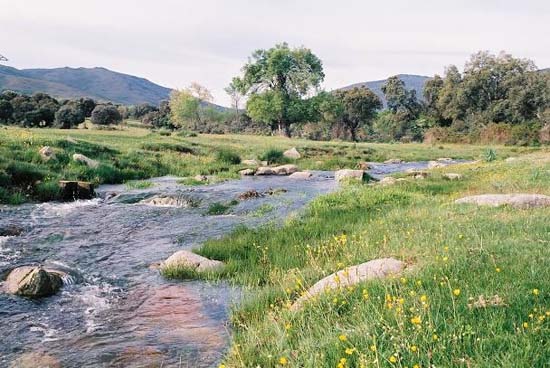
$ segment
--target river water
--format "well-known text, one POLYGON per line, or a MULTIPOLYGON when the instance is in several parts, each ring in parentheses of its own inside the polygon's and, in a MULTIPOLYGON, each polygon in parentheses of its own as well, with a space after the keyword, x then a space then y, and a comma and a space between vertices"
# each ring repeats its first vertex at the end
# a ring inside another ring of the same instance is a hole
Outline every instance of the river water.
MULTIPOLYGON (((67 272, 63 288, 57 295, 39 300, 32 300, 0 293, 0 367, 8 367, 27 353, 49 354, 64 367, 210 367, 218 363, 229 343, 228 311, 231 305, 239 300, 239 290, 222 283, 215 284, 196 281, 172 281, 163 279, 151 265, 166 258, 176 251, 196 247, 206 240, 226 234, 239 225, 256 227, 271 221, 280 221, 292 214, 297 213, 313 198, 337 189, 332 172, 315 172, 312 178, 304 181, 279 176, 251 177, 200 187, 179 186, 175 177, 152 178, 153 187, 141 190, 129 190, 122 185, 100 186, 97 199, 70 203, 47 203, 0 207, 0 229, 11 224, 25 229, 20 237, 0 237, 0 280, 15 266, 37 263, 44 264, 67 272), (207 208, 214 202, 228 202, 249 189, 264 192, 272 189, 279 193, 241 201, 225 215, 206 215, 207 208), (191 208, 152 206, 140 204, 138 200, 160 194, 185 197, 197 205, 191 208)), ((411 168, 426 168, 426 163, 376 164, 369 173, 377 177, 411 168)))

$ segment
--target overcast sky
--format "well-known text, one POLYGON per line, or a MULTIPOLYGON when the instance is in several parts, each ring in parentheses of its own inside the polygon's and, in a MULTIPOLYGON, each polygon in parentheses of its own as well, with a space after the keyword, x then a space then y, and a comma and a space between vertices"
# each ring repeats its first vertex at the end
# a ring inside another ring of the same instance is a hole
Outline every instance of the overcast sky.
POLYGON ((533 59, 538 67, 550 67, 550 0, 416 0, 353 1, 349 0, 102 0, 85 1, 73 0, 0 0, 0 53, 11 59, 6 64, 18 68, 100 66, 117 71, 143 77, 170 88, 184 88, 194 80, 210 88, 218 104, 229 104, 223 89, 238 72, 253 50, 286 41, 292 46, 306 45, 323 60, 326 76, 324 87, 330 89, 362 81, 381 79, 400 73, 431 75, 443 72, 444 65, 455 64, 461 68, 470 54, 479 50, 506 51, 518 57, 533 59))

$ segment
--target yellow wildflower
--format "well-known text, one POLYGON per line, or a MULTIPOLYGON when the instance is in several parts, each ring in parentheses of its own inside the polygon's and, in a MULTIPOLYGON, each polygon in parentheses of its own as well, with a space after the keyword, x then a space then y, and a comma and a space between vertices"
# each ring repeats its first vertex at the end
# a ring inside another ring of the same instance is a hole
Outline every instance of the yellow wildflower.
POLYGON ((410 347, 410 349, 412 352, 416 352, 418 350, 417 346, 413 345, 410 347))
POLYGON ((537 288, 533 289, 533 295, 538 296, 540 292, 539 293, 539 289, 535 289, 537 288))
POLYGON ((428 298, 427 297, 425 294, 423 295, 421 295, 420 300, 422 303, 426 303, 428 298))
POLYGON ((347 348, 346 347, 345 352, 348 355, 352 355, 355 351, 357 349, 353 348, 347 348))
POLYGON ((371 345, 369 348, 372 352, 376 352, 377 349, 375 345, 371 345))
POLYGON ((453 295, 455 296, 459 296, 461 292, 460 289, 454 289, 453 291, 453 295))
POLYGON ((346 336, 342 334, 343 335, 341 335, 338 337, 340 341, 344 342, 347 341, 347 337, 346 336))
POLYGON ((397 362, 397 358, 393 355, 389 358, 389 360, 392 364, 397 362))
POLYGON ((225 363, 224 365, 223 363, 219 365, 218 368, 226 368, 225 363))
POLYGON ((501 268, 497 267, 496 266, 495 270, 497 273, 501 272, 501 268))
POLYGON ((527 329, 529 327, 529 323, 527 322, 523 322, 522 327, 523 325, 523 328, 527 329))
POLYGON ((416 316, 410 319, 411 323, 417 325, 421 324, 421 320, 420 316, 416 316))

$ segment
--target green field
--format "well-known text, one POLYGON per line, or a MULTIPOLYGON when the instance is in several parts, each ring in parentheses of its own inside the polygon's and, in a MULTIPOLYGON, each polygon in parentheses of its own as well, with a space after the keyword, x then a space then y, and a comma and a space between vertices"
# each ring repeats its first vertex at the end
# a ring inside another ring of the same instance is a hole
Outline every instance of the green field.
MULTIPOLYGON (((117 130, 76 129, 72 130, 44 129, 28 129, 5 127, 0 129, 0 203, 16 204, 31 201, 57 200, 59 194, 57 184, 59 180, 84 180, 96 183, 121 183, 167 175, 187 177, 188 184, 192 182, 191 178, 197 174, 210 175, 212 181, 238 177, 238 171, 245 167, 232 161, 232 156, 237 155, 242 159, 261 158, 269 149, 285 150, 295 146, 304 156, 295 162, 303 169, 327 169, 354 168, 360 161, 382 161, 392 158, 399 158, 407 161, 435 159, 439 157, 448 157, 466 159, 476 159, 482 156, 488 146, 403 144, 381 144, 338 142, 322 142, 274 137, 235 135, 202 135, 191 137, 176 133, 164 135, 135 127, 127 127, 117 130), (100 162, 100 166, 93 169, 72 160, 73 153, 80 153, 100 162), (56 154, 56 159, 44 162, 37 151, 44 146, 51 146, 56 154)), ((516 154, 539 150, 533 147, 494 147, 498 160, 516 154)))

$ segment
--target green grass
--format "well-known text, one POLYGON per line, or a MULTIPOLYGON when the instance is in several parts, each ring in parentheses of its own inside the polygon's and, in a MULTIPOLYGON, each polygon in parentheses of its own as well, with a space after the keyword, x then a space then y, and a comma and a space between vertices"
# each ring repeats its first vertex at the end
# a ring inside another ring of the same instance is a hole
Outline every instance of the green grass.
POLYGON ((150 188, 154 186, 154 183, 150 181, 144 180, 132 180, 134 181, 129 181, 125 183, 126 188, 129 189, 146 189, 150 188))
MULTIPOLYGON (((26 129, 11 127, 2 127, 0 133, 0 203, 15 203, 56 199, 54 190, 38 189, 39 182, 56 183, 60 180, 85 180, 99 184, 108 183, 113 184, 146 179, 166 175, 192 177, 198 174, 212 176, 211 182, 239 177, 238 171, 243 168, 239 160, 264 157, 274 163, 287 162, 281 155, 283 151, 295 146, 303 157, 295 162, 302 169, 316 169, 331 170, 343 168, 353 168, 361 161, 380 161, 396 157, 410 161, 435 159, 439 157, 449 157, 465 159, 479 159, 488 147, 454 145, 434 146, 419 144, 381 144, 334 142, 319 142, 279 137, 232 135, 192 135, 176 133, 166 136, 136 127, 122 127, 116 130, 80 129, 67 130, 51 129, 26 129), (71 160, 74 153, 80 153, 100 162, 100 166, 94 170, 71 160), (37 151, 46 144, 56 151, 56 159, 43 163, 37 151)), ((540 150, 539 148, 514 147, 494 147, 498 160, 523 153, 540 150)))
POLYGON ((544 367, 550 357, 550 273, 548 250, 550 243, 550 208, 524 210, 456 205, 452 202, 460 196, 481 193, 528 192, 550 194, 550 157, 546 153, 528 155, 513 164, 497 161, 435 170, 429 178, 385 187, 356 184, 314 200, 302 217, 289 220, 283 227, 269 226, 258 229, 239 228, 231 235, 218 240, 207 241, 198 251, 201 255, 226 262, 227 266, 218 274, 198 277, 218 279, 222 278, 245 287, 247 297, 232 311, 233 343, 224 360, 225 367, 275 367, 284 364, 293 367, 430 367, 544 367), (309 303, 301 311, 293 312, 288 308, 309 286, 332 272, 373 259, 390 256, 404 261, 411 266, 402 276, 359 284, 355 287, 327 294, 309 303), (445 181, 440 175, 444 172, 463 173, 464 180, 456 182, 445 181), (479 299, 497 301, 495 306, 474 305, 479 299))

